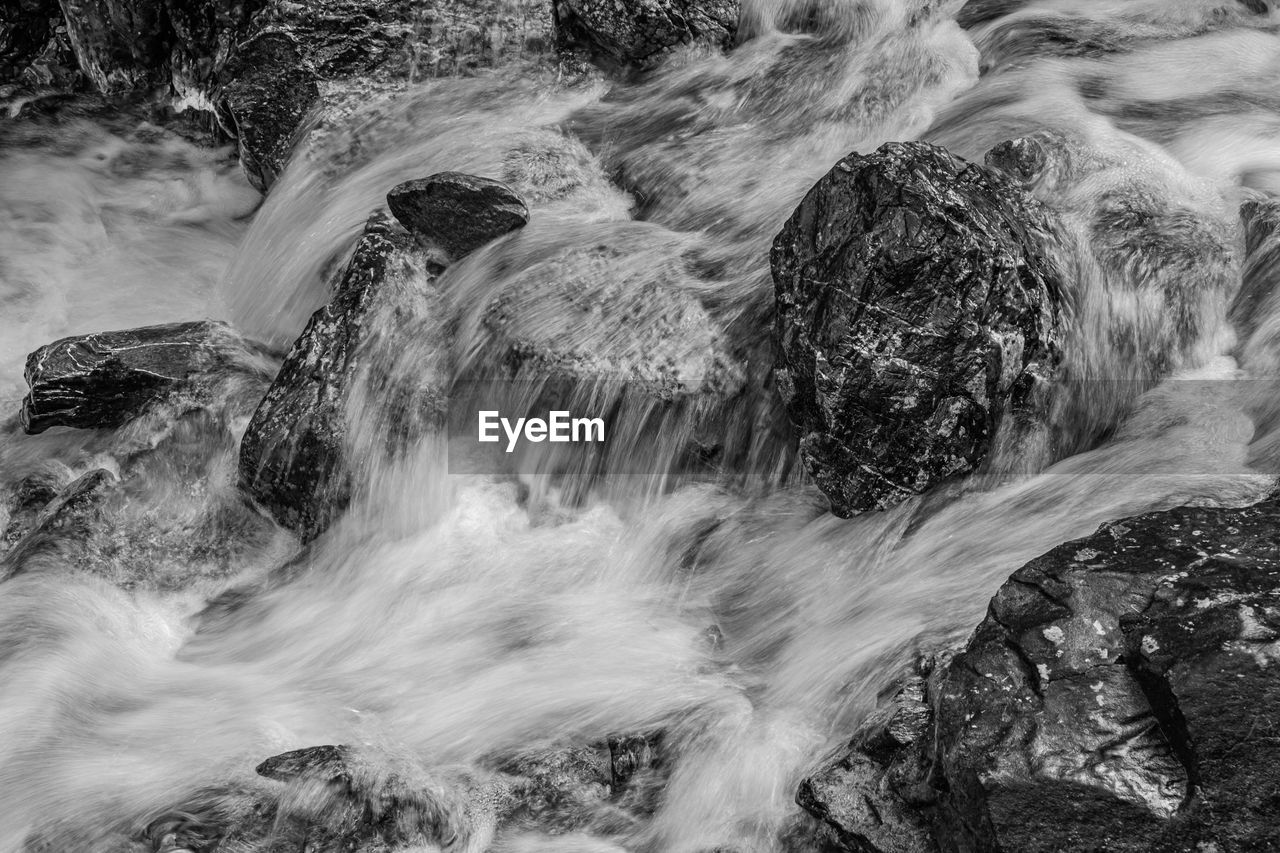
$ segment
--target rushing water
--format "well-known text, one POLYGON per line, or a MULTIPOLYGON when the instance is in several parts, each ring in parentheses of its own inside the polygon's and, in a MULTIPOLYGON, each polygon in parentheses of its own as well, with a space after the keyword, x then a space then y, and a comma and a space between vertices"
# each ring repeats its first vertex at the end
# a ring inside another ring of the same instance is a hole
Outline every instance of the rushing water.
MULTIPOLYGON (((1031 557, 1114 518, 1187 502, 1245 503, 1261 495, 1278 469, 1272 387, 1280 307, 1260 298, 1246 324, 1231 309, 1244 262, 1238 205, 1280 189, 1280 15, 1272 3, 1217 0, 982 0, 756 0, 743 9, 743 43, 727 56, 680 55, 650 79, 611 88, 506 77, 432 82, 320 128, 260 208, 225 151, 206 151, 168 133, 88 120, 9 134, 0 167, 0 401, 15 412, 25 353, 64 334, 202 317, 224 318, 277 351, 296 337, 368 214, 395 182, 447 169, 504 177, 530 197, 534 220, 507 257, 487 251, 447 272, 438 284, 456 313, 456 340, 407 340, 400 357, 481 370, 487 350, 474 308, 512 287, 536 260, 603 243, 616 250, 604 276, 667 275, 653 247, 692 259, 675 284, 748 342, 750 386, 762 390, 768 366, 769 241, 806 189, 842 155, 895 139, 926 138, 977 160, 996 141, 1043 130, 1055 135, 1062 154, 1034 191, 1064 216, 1070 283, 1065 381, 1075 402, 1062 416, 1070 457, 1016 459, 1009 471, 885 513, 839 521, 778 462, 785 437, 760 427, 742 471, 718 484, 624 478, 576 505, 538 513, 502 478, 448 474, 440 442, 429 438, 391 465, 370 463, 360 499, 330 533, 295 560, 291 540, 239 504, 233 482, 236 442, 259 384, 233 383, 207 416, 151 420, 107 433, 21 435, 7 422, 0 445, 0 477, 7 488, 32 472, 110 468, 124 479, 84 554, 55 553, 0 587, 0 851, 21 851, 32 837, 59 851, 103 851, 201 790, 243 790, 266 755, 320 743, 354 743, 440 779, 486 774, 508 757, 543 747, 598 743, 612 735, 664 731, 667 783, 653 813, 637 822, 587 821, 555 839, 535 827, 498 833, 493 850, 767 851, 805 848, 793 791, 799 778, 849 733, 915 651, 961 638, 1004 577, 1031 557), (238 607, 201 609, 227 588, 251 589, 238 607), (630 197, 603 179, 617 174, 630 197)), ((568 330, 607 347, 628 331, 606 314, 599 325, 568 330)), ((1276 270, 1252 263, 1252 288, 1265 295, 1276 270)), ((479 829, 452 849, 486 849, 479 829)), ((356 433, 374 426, 356 404, 356 433)))

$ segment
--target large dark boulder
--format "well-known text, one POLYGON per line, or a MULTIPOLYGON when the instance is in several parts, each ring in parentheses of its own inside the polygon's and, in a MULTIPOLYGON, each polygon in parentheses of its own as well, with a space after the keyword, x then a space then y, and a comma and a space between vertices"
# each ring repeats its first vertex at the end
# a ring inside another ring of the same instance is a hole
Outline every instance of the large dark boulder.
POLYGON ((998 430, 1036 422, 1046 402, 1048 381, 1057 362, 1059 281, 1046 249, 1054 229, 1048 213, 1005 176, 925 143, 889 143, 870 155, 849 154, 810 190, 774 242, 771 261, 776 290, 777 376, 789 413, 801 432, 800 450, 809 472, 840 515, 887 508, 940 482, 975 470, 987 455, 998 430))
POLYGON ((20 417, 25 432, 35 435, 53 426, 85 428, 116 427, 135 417, 149 403, 175 392, 192 389, 199 377, 240 364, 249 369, 249 347, 227 324, 214 321, 196 321, 74 336, 44 346, 27 356, 25 376, 31 390, 24 400, 20 417))
POLYGON ((849 753, 802 785, 800 803, 834 827, 846 849, 860 851, 986 850, 1029 851, 1100 850, 1145 853, 1216 850, 1246 853, 1277 850, 1280 807, 1280 677, 1280 502, 1273 498, 1245 509, 1183 508, 1107 523, 1094 535, 1059 546, 1016 572, 994 597, 986 617, 961 653, 939 663, 922 683, 912 736, 894 736, 890 722, 905 707, 901 699, 857 736, 849 753))
POLYGON ((523 200, 510 187, 496 180, 455 172, 445 172, 399 184, 388 193, 387 202, 392 214, 410 231, 441 250, 451 259, 461 258, 492 240, 523 227, 528 221, 528 210, 523 200))
POLYGON ((553 0, 553 11, 558 43, 563 48, 584 49, 611 64, 644 68, 652 67, 674 48, 684 44, 699 43, 728 49, 733 43, 738 28, 739 0, 553 0))
MULTIPOLYGON (((248 426, 241 443, 239 470, 241 486, 282 525, 308 541, 320 534, 349 503, 353 492, 354 439, 349 428, 348 405, 353 393, 363 393, 369 381, 368 368, 421 334, 442 312, 416 238, 383 212, 370 218, 329 303, 316 311, 286 356, 283 365, 248 426)), ((366 402, 387 405, 389 397, 398 397, 406 412, 432 406, 432 389, 441 377, 432 375, 430 364, 421 364, 415 387, 400 393, 385 387, 366 402)), ((395 429, 414 431, 400 423, 395 429)), ((431 411, 420 414, 430 422, 431 411)))

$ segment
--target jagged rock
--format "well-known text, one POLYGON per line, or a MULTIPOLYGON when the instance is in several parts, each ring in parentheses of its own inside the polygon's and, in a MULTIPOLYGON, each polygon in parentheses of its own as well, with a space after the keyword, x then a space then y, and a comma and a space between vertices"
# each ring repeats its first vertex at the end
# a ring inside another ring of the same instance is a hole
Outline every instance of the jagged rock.
POLYGON ((167 62, 170 32, 163 0, 60 0, 69 31, 70 40, 82 70, 99 91, 111 92, 135 89, 167 81, 167 62))
MULTIPOLYGON (((383 213, 371 217, 329 303, 315 312, 286 357, 278 375, 258 407, 242 439, 239 465, 240 485, 280 523, 308 541, 321 533, 349 502, 353 490, 352 449, 347 407, 351 394, 358 391, 360 371, 368 368, 378 355, 404 347, 409 340, 439 333, 418 325, 443 316, 414 237, 383 213)), ((418 364, 413 389, 389 385, 373 391, 365 408, 399 405, 401 412, 382 424, 394 433, 419 434, 421 428, 403 422, 421 416, 423 425, 431 423, 443 399, 435 397, 430 364, 418 364)))
POLYGON ((247 177, 253 185, 264 192, 269 189, 287 165, 298 129, 319 98, 318 76, 303 62, 296 41, 286 32, 268 31, 259 34, 240 46, 225 70, 219 105, 239 141, 241 162, 247 177))
POLYGON ((923 143, 888 143, 872 155, 848 155, 810 190, 776 239, 771 254, 777 306, 778 381, 792 419, 801 431, 800 451, 809 472, 839 515, 887 508, 942 481, 973 471, 982 462, 1002 421, 1034 422, 1045 404, 1045 385, 1056 364, 1059 281, 1044 247, 1053 227, 1047 213, 1007 177, 923 143))
POLYGON ((692 0, 688 2, 667 0, 553 0, 553 10, 558 43, 562 48, 582 48, 612 63, 648 68, 658 63, 663 56, 679 45, 699 43, 725 48, 731 47, 737 30, 739 6, 738 0, 692 0))
POLYGON ((76 63, 67 34, 67 27, 57 0, 13 0, 0 8, 0 83, 21 82, 30 85, 58 85, 71 88, 76 71, 76 63))
POLYGON ((926 702, 934 711, 922 735, 905 744, 875 744, 881 721, 855 739, 851 753, 802 787, 801 804, 841 830, 848 850, 913 851, 926 849, 1048 851, 1105 850, 1132 853, 1275 850, 1276 816, 1280 810, 1280 727, 1269 712, 1280 700, 1280 524, 1280 499, 1240 509, 1190 507, 1140 516, 1105 525, 1094 535, 1059 546, 1016 572, 992 600, 987 617, 961 652, 928 676, 926 702), (885 815, 905 816, 918 831, 907 844, 884 838, 885 815), (873 804, 867 811, 849 807, 850 802, 873 804), (870 768, 857 776, 849 768, 870 768))
POLYGON ((117 477, 105 469, 96 469, 86 473, 69 484, 41 509, 30 529, 0 561, 0 581, 23 571, 32 557, 44 552, 57 549, 69 542, 83 545, 92 530, 100 521, 99 508, 106 494, 116 485, 117 477))
POLYGON ((25 431, 33 435, 54 426, 85 428, 116 427, 136 416, 150 402, 191 385, 192 381, 217 369, 232 366, 247 353, 246 345, 227 324, 213 321, 196 321, 68 337, 42 347, 28 356, 25 374, 30 390, 23 403, 20 420, 25 431))
POLYGON ((245 40, 254 14, 267 4, 269 0, 203 0, 197 3, 186 0, 165 0, 165 7, 172 32, 172 49, 169 62, 173 86, 179 95, 202 100, 212 95, 217 87, 218 78, 226 66, 236 46, 245 40))
POLYGON ((496 180, 454 172, 446 172, 399 184, 388 193, 387 202, 392 214, 412 233, 439 247, 450 259, 458 259, 491 241, 524 226, 529 216, 525 203, 510 187, 496 180))

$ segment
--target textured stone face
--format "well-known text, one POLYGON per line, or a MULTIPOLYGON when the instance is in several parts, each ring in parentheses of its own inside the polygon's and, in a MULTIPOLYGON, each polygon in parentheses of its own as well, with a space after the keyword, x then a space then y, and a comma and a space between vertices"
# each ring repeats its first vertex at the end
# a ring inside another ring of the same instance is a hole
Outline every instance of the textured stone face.
POLYGON ((801 454, 812 477, 840 515, 887 508, 940 482, 972 471, 982 462, 1003 419, 1034 423, 1044 402, 1045 386, 1057 360, 1057 277, 1042 248, 1052 228, 1047 213, 1004 176, 924 143, 889 143, 870 156, 849 155, 813 187, 776 238, 770 258, 776 287, 778 380, 791 417, 801 431, 801 454))
POLYGON ((736 0, 588 0, 555 0, 553 7, 558 40, 562 47, 583 48, 611 62, 645 68, 653 66, 670 50, 682 44, 702 43, 725 48, 731 46, 737 29, 739 5, 736 0))
POLYGON ((63 339, 39 348, 28 357, 25 376, 31 388, 21 407, 21 422, 25 431, 33 435, 56 425, 83 428, 116 427, 132 418, 148 403, 204 373, 230 363, 243 345, 237 335, 223 322, 199 321, 85 335, 63 339))
POLYGON ((849 755, 805 784, 800 802, 847 837, 874 841, 887 831, 864 813, 896 816, 914 835, 913 846, 877 845, 874 850, 967 850, 1059 851, 1063 850, 1176 851, 1273 849, 1280 804, 1280 724, 1274 718, 1280 691, 1280 503, 1273 499, 1244 509, 1182 508, 1106 524, 1095 535, 1061 545, 1017 571, 992 600, 987 617, 962 652, 933 670, 925 691, 932 718, 923 737, 877 751, 887 728, 883 721, 859 735, 849 755), (855 810, 847 804, 867 801, 875 807, 855 810))
POLYGON ((491 241, 524 226, 528 220, 528 210, 523 200, 511 189, 499 181, 461 173, 447 172, 399 184, 388 193, 387 200, 391 212, 409 231, 437 246, 452 259, 458 259, 491 241))
POLYGON ((258 35, 240 47, 224 73, 225 82, 219 106, 238 137, 242 165, 249 180, 257 188, 265 192, 283 171, 291 155, 294 136, 319 97, 317 77, 303 61, 295 40, 285 32, 269 31, 258 35))
POLYGON ((60 0, 72 44, 82 70, 99 91, 108 92, 135 89, 167 78, 166 62, 170 32, 162 0, 60 0))
MULTIPOLYGON (((316 311, 291 349, 273 383, 255 413, 242 439, 239 466, 241 486, 281 524, 308 540, 322 532, 349 502, 353 490, 347 408, 362 361, 371 353, 391 347, 401 319, 416 321, 434 315, 436 294, 424 287, 427 279, 411 235, 384 214, 376 214, 370 220, 329 304, 316 311)), ((431 384, 424 365, 423 386, 431 384)))

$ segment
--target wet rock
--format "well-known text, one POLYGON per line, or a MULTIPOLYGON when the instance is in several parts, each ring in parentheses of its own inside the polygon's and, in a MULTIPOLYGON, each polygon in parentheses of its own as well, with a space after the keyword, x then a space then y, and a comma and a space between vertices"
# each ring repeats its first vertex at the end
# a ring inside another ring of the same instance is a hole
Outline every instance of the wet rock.
POLYGON ((24 83, 30 86, 55 85, 71 87, 77 67, 67 35, 67 29, 58 0, 14 0, 0 8, 0 83, 24 83))
POLYGON ((55 426, 86 428, 116 427, 137 416, 147 404, 189 386, 201 376, 236 363, 247 351, 244 342, 224 322, 198 321, 91 334, 66 338, 44 346, 27 357, 25 377, 31 389, 24 400, 20 417, 23 429, 31 435, 55 426))
POLYGON ((616 223, 604 230, 584 228, 580 248, 548 248, 536 238, 511 240, 490 258, 488 268, 507 271, 510 281, 482 313, 482 326, 491 341, 483 349, 496 355, 512 377, 623 382, 665 400, 698 395, 731 395, 741 387, 744 376, 729 351, 723 330, 695 296, 699 284, 679 238, 662 228, 642 223, 616 223))
POLYGON ((447 172, 399 184, 388 193, 387 202, 392 214, 411 232, 438 247, 451 259, 458 259, 491 241, 523 227, 528 221, 528 210, 524 202, 511 188, 496 180, 454 172, 447 172))
POLYGON ((81 476, 62 489, 39 513, 30 529, 0 561, 0 580, 22 573, 37 555, 70 547, 83 546, 101 520, 100 507, 105 497, 117 483, 117 476, 104 469, 95 469, 81 476))
POLYGON ((611 64, 649 68, 655 65, 671 50, 681 45, 699 43, 727 49, 732 45, 737 30, 739 7, 737 0, 694 0, 690 3, 671 0, 625 0, 618 2, 603 0, 553 0, 553 10, 558 44, 563 48, 584 49, 611 64))
POLYGON ((166 82, 170 32, 163 0, 60 0, 65 20, 69 29, 69 37, 82 70, 100 92, 114 92, 130 90, 166 82))
POLYGON ((241 162, 246 175, 255 187, 265 192, 275 181, 288 163, 299 127, 319 98, 318 77, 304 62, 295 39, 286 32, 268 31, 254 37, 239 48, 225 71, 219 106, 239 142, 241 162))
POLYGON ((36 525, 41 511, 53 501, 61 490, 72 478, 70 470, 60 464, 52 463, 25 477, 14 487, 6 502, 6 520, 3 535, 0 539, 0 550, 8 550, 30 532, 36 525))
POLYGON ((280 797, 277 814, 290 818, 269 829, 268 839, 279 843, 301 834, 305 849, 342 850, 383 850, 442 845, 468 850, 486 849, 500 820, 512 809, 511 781, 499 776, 481 777, 455 770, 429 774, 412 767, 390 768, 343 745, 309 747, 269 758, 256 767, 258 774, 289 785, 280 797))
POLYGON ((378 427, 403 436, 420 434, 438 414, 433 407, 444 405, 433 393, 435 377, 429 364, 418 363, 413 388, 378 384, 366 371, 385 354, 405 347, 409 341, 440 334, 428 325, 443 316, 414 237, 384 214, 375 214, 369 221, 329 303, 315 312, 287 355, 281 369, 252 418, 241 443, 239 472, 241 486, 282 525, 308 541, 319 535, 350 502, 354 485, 352 464, 362 457, 349 428, 348 405, 352 395, 373 391, 359 408, 382 416, 385 406, 396 406, 400 414, 380 418, 378 427))
POLYGON ((172 32, 172 49, 169 62, 173 86, 179 95, 200 104, 217 90, 219 76, 225 69, 237 45, 246 40, 254 14, 267 5, 268 0, 205 0, 198 2, 183 0, 165 0, 165 7, 172 32))
POLYGON ((840 515, 887 508, 940 482, 971 472, 984 460, 1003 421, 1012 429, 1038 420, 1046 404, 1046 385, 1058 359, 1058 277, 1044 249, 1053 227, 1048 213, 1004 176, 923 143, 889 143, 871 155, 850 154, 812 188, 773 243, 771 262, 776 287, 778 382, 792 420, 801 432, 800 451, 810 474, 840 515))
POLYGON ((908 743, 884 741, 882 720, 856 738, 848 755, 804 784, 801 804, 842 831, 848 850, 1017 850, 1021 851, 1110 850, 1143 853, 1210 850, 1265 851, 1276 843, 1274 816, 1280 812, 1280 730, 1268 711, 1280 698, 1280 683, 1274 674, 1280 651, 1280 501, 1273 499, 1244 509, 1182 508, 1106 524, 1094 535, 1062 545, 1022 567, 997 593, 984 620, 963 650, 929 674, 924 692, 931 719, 908 743), (908 843, 889 838, 883 830, 901 815, 915 831, 908 843))

